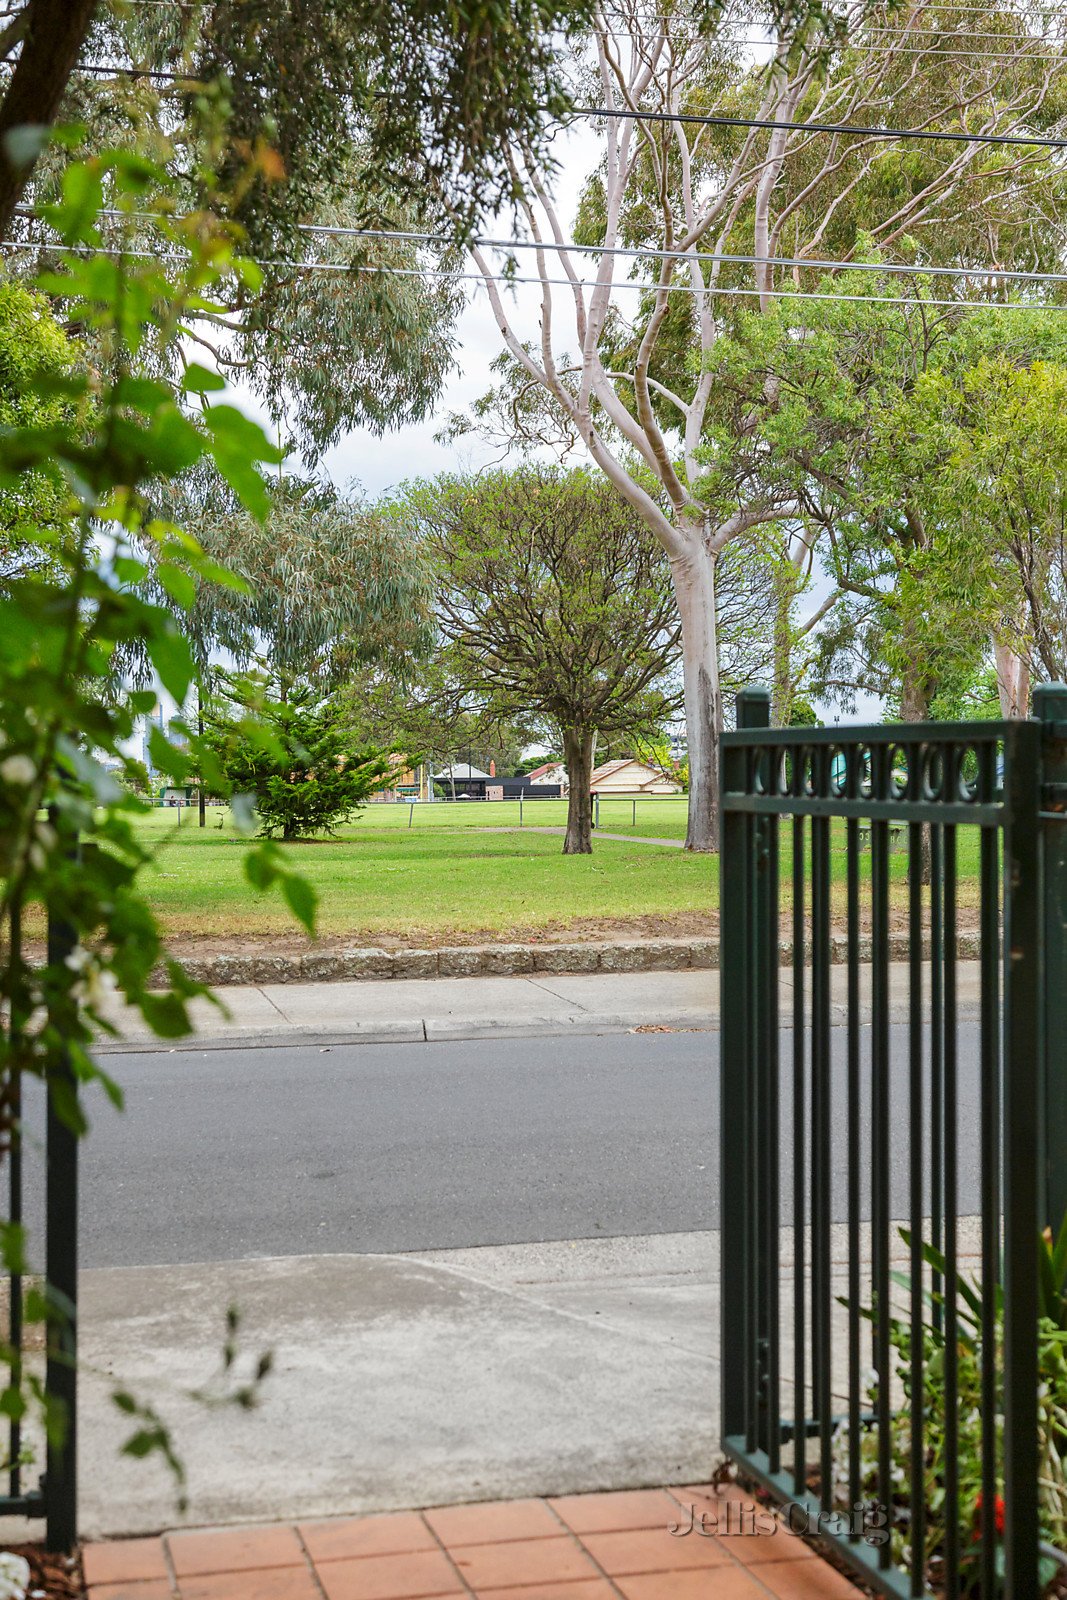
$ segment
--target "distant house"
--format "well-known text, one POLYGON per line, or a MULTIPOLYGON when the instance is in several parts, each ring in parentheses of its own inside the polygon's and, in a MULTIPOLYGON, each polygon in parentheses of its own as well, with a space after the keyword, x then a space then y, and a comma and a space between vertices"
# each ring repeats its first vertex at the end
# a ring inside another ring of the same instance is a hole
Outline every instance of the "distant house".
POLYGON ((681 793, 681 785, 658 770, 634 758, 621 758, 606 763, 595 769, 591 776, 590 786, 592 794, 607 795, 668 795, 681 793))
POLYGON ((538 767, 526 775, 526 782, 532 786, 552 785, 559 786, 561 792, 566 793, 568 786, 568 779, 565 765, 561 762, 549 762, 538 767))
POLYGON ((473 799, 515 799, 522 795, 531 794, 539 798, 558 797, 562 791, 559 785, 544 784, 533 787, 529 775, 512 778, 486 773, 465 763, 456 763, 433 775, 434 787, 439 798, 452 799, 454 782, 455 796, 473 799))
POLYGON ((369 799, 378 802, 392 802, 417 799, 421 798, 423 792, 422 769, 414 770, 407 765, 404 757, 394 752, 387 757, 392 771, 390 784, 385 788, 377 791, 369 799))
POLYGON ((433 774, 434 789, 441 798, 451 798, 454 790, 456 798, 463 796, 480 799, 485 798, 485 785, 496 781, 487 773, 468 763, 454 763, 433 774))

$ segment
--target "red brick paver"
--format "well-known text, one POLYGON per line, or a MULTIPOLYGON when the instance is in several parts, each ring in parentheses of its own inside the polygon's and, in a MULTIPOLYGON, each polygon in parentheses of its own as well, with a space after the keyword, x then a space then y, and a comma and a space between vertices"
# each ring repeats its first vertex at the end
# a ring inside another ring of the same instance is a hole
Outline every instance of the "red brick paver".
POLYGON ((90 1600, 442 1600, 457 1595, 472 1600, 861 1600, 860 1591, 797 1537, 779 1528, 771 1533, 765 1507, 756 1532, 749 1514, 759 1508, 736 1490, 727 1488, 721 1498, 706 1486, 564 1496, 310 1521, 294 1525, 176 1532, 155 1538, 90 1545, 83 1554, 90 1600))

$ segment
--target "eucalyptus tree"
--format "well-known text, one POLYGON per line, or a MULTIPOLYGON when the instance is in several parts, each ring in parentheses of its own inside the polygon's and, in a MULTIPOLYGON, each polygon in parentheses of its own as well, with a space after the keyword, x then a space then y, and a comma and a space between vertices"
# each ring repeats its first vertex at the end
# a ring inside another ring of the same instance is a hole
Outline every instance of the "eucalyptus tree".
POLYGON ((282 476, 268 483, 269 510, 259 523, 214 480, 185 484, 183 495, 161 507, 197 539, 205 553, 239 580, 239 587, 198 580, 187 627, 199 640, 202 664, 222 650, 241 663, 259 659, 275 679, 283 702, 294 684, 309 679, 331 689, 358 665, 374 661, 394 666, 426 650, 433 639, 429 572, 413 538, 384 510, 365 502, 354 489, 342 494, 332 485, 282 476))
MULTIPOLYGON (((69 404, 62 396, 62 385, 72 379, 79 352, 53 317, 45 296, 17 282, 0 281, 0 426, 6 431, 60 425, 69 418, 69 404)), ((37 464, 13 482, 10 478, 0 484, 0 595, 11 581, 30 566, 39 571, 55 566, 57 547, 70 529, 69 498, 64 478, 55 464, 37 464)))
POLYGON ((666 559, 646 538, 640 520, 599 473, 528 465, 513 471, 499 469, 475 478, 447 477, 410 489, 399 511, 410 519, 434 568, 437 619, 452 676, 506 716, 534 716, 560 733, 568 772, 569 802, 564 854, 590 853, 590 782, 597 736, 647 731, 659 727, 678 703, 674 673, 680 636, 666 559))
MULTIPOLYGON (((802 510, 789 492, 768 493, 761 473, 739 478, 720 472, 707 435, 716 349, 735 297, 750 296, 768 314, 783 284, 809 289, 827 253, 848 259, 862 225, 897 264, 938 261, 973 267, 1026 254, 1038 265, 1056 259, 1051 219, 1062 202, 1063 177, 1041 150, 1001 158, 975 139, 921 144, 858 132, 811 133, 802 124, 816 122, 865 128, 924 127, 968 135, 1025 135, 1057 116, 1062 73, 1045 62, 1063 33, 1061 16, 1038 53, 1024 11, 994 2, 976 19, 965 7, 932 24, 920 4, 845 7, 843 30, 829 39, 815 27, 770 35, 768 68, 754 67, 752 47, 727 25, 703 26, 654 0, 626 0, 598 12, 591 44, 572 52, 572 83, 602 107, 602 158, 588 185, 571 232, 552 197, 551 177, 537 151, 512 140, 511 159, 531 249, 521 260, 540 291, 540 338, 527 342, 498 280, 502 263, 487 246, 472 249, 513 367, 511 394, 536 419, 540 406, 590 455, 669 559, 681 621, 691 780, 688 847, 717 848, 718 737, 724 721, 715 593, 725 550, 802 510), (997 51, 981 48, 990 30, 999 38, 997 51)), ((490 402, 475 422, 501 414, 490 402)))
POLYGON ((1067 347, 1067 310, 939 309, 923 294, 905 304, 882 303, 890 279, 853 271, 835 280, 847 300, 824 296, 802 302, 783 295, 773 312, 741 315, 717 347, 711 412, 718 470, 757 472, 767 494, 790 494, 798 502, 821 569, 825 599, 816 612, 817 678, 824 695, 847 702, 860 690, 888 698, 906 720, 925 720, 948 686, 971 677, 995 646, 1004 661, 1022 638, 1038 638, 1025 590, 1033 592, 1044 621, 1052 614, 1051 580, 1058 512, 1056 405, 1067 347))
MULTIPOLYGON (((353 424, 380 430, 427 413, 452 359, 452 326, 459 301, 447 278, 448 258, 408 243, 329 238, 310 244, 303 225, 428 227, 435 196, 444 196, 464 227, 511 196, 504 141, 515 134, 544 151, 546 121, 563 110, 556 41, 587 16, 587 0, 459 0, 445 8, 429 0, 195 0, 169 6, 150 0, 16 1, 14 15, 0 34, 0 92, 9 91, 0 109, 0 132, 12 128, 8 110, 34 125, 0 151, 0 222, 6 239, 40 241, 40 226, 14 214, 21 191, 32 202, 53 199, 69 156, 61 143, 36 160, 43 130, 53 120, 85 128, 85 152, 124 142, 163 165, 178 181, 178 210, 237 229, 247 255, 266 261, 260 286, 222 281, 186 334, 209 345, 218 364, 258 394, 295 429, 308 463, 353 424)), ((148 242, 105 215, 96 240, 105 249, 148 242)))
POLYGON ((932 372, 918 388, 909 412, 923 464, 921 500, 929 515, 953 526, 975 573, 984 577, 990 596, 990 634, 1002 715, 1028 715, 1031 682, 1062 681, 1067 675, 1067 315, 1063 314, 1059 359, 1012 360, 1012 351, 999 348, 981 354, 961 372, 932 372))

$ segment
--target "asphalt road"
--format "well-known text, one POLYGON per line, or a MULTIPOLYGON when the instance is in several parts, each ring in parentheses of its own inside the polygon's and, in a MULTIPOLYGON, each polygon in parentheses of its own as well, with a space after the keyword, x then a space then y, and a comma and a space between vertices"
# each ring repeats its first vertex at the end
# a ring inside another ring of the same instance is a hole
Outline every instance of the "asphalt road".
MULTIPOLYGON (((718 1223, 718 1032, 687 1032, 386 1045, 287 1046, 131 1054, 107 1060, 126 1092, 127 1109, 118 1115, 95 1090, 90 1098, 92 1133, 81 1149, 82 1264, 87 1267, 187 1262, 325 1253, 384 1252, 710 1229, 718 1223)), ((977 1174, 968 1154, 977 1150, 977 1029, 960 1024, 961 1212, 976 1211, 977 1174)), ((907 1159, 906 1030, 893 1028, 893 1186, 903 1202, 907 1159)), ((39 1157, 32 1126, 41 1122, 39 1105, 31 1117, 26 1194, 30 1237, 40 1240, 39 1157)), ((834 1141, 845 1139, 840 1029, 835 1036, 834 1141)), ((783 1196, 789 1196, 791 1132, 788 1091, 783 1098, 783 1196)), ((844 1161, 834 1156, 835 1215, 844 1209, 844 1161)))

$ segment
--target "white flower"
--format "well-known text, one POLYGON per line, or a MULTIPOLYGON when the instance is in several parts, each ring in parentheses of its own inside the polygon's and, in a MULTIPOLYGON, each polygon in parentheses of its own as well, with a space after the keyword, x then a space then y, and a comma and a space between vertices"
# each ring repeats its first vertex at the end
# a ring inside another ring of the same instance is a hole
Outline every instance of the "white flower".
POLYGON ((30 864, 34 870, 40 872, 46 867, 47 855, 38 842, 34 841, 30 845, 27 853, 30 864))
POLYGON ((16 754, 6 758, 0 765, 0 777, 6 782, 14 785, 27 786, 33 781, 36 775, 36 768, 34 763, 28 755, 22 754, 16 754))
POLYGON ((26 1600, 26 1592, 31 1579, 31 1570, 28 1562, 22 1557, 12 1552, 0 1552, 0 1600, 26 1600))
POLYGON ((35 1036, 41 1032, 47 1024, 49 1019, 47 1008, 42 1005, 36 1005, 30 1013, 23 1026, 23 1032, 28 1036, 35 1036))
POLYGON ((65 959, 64 965, 73 972, 81 972, 88 966, 92 959, 90 952, 83 946, 77 945, 65 959))
POLYGON ((114 975, 110 970, 93 967, 86 973, 85 977, 77 987, 81 990, 81 998, 88 1004, 94 1007, 98 1007, 107 1001, 116 991, 117 985, 114 975))
POLYGON ((49 821, 41 819, 36 823, 35 830, 38 840, 43 849, 50 850, 56 846, 58 837, 55 829, 49 821))

